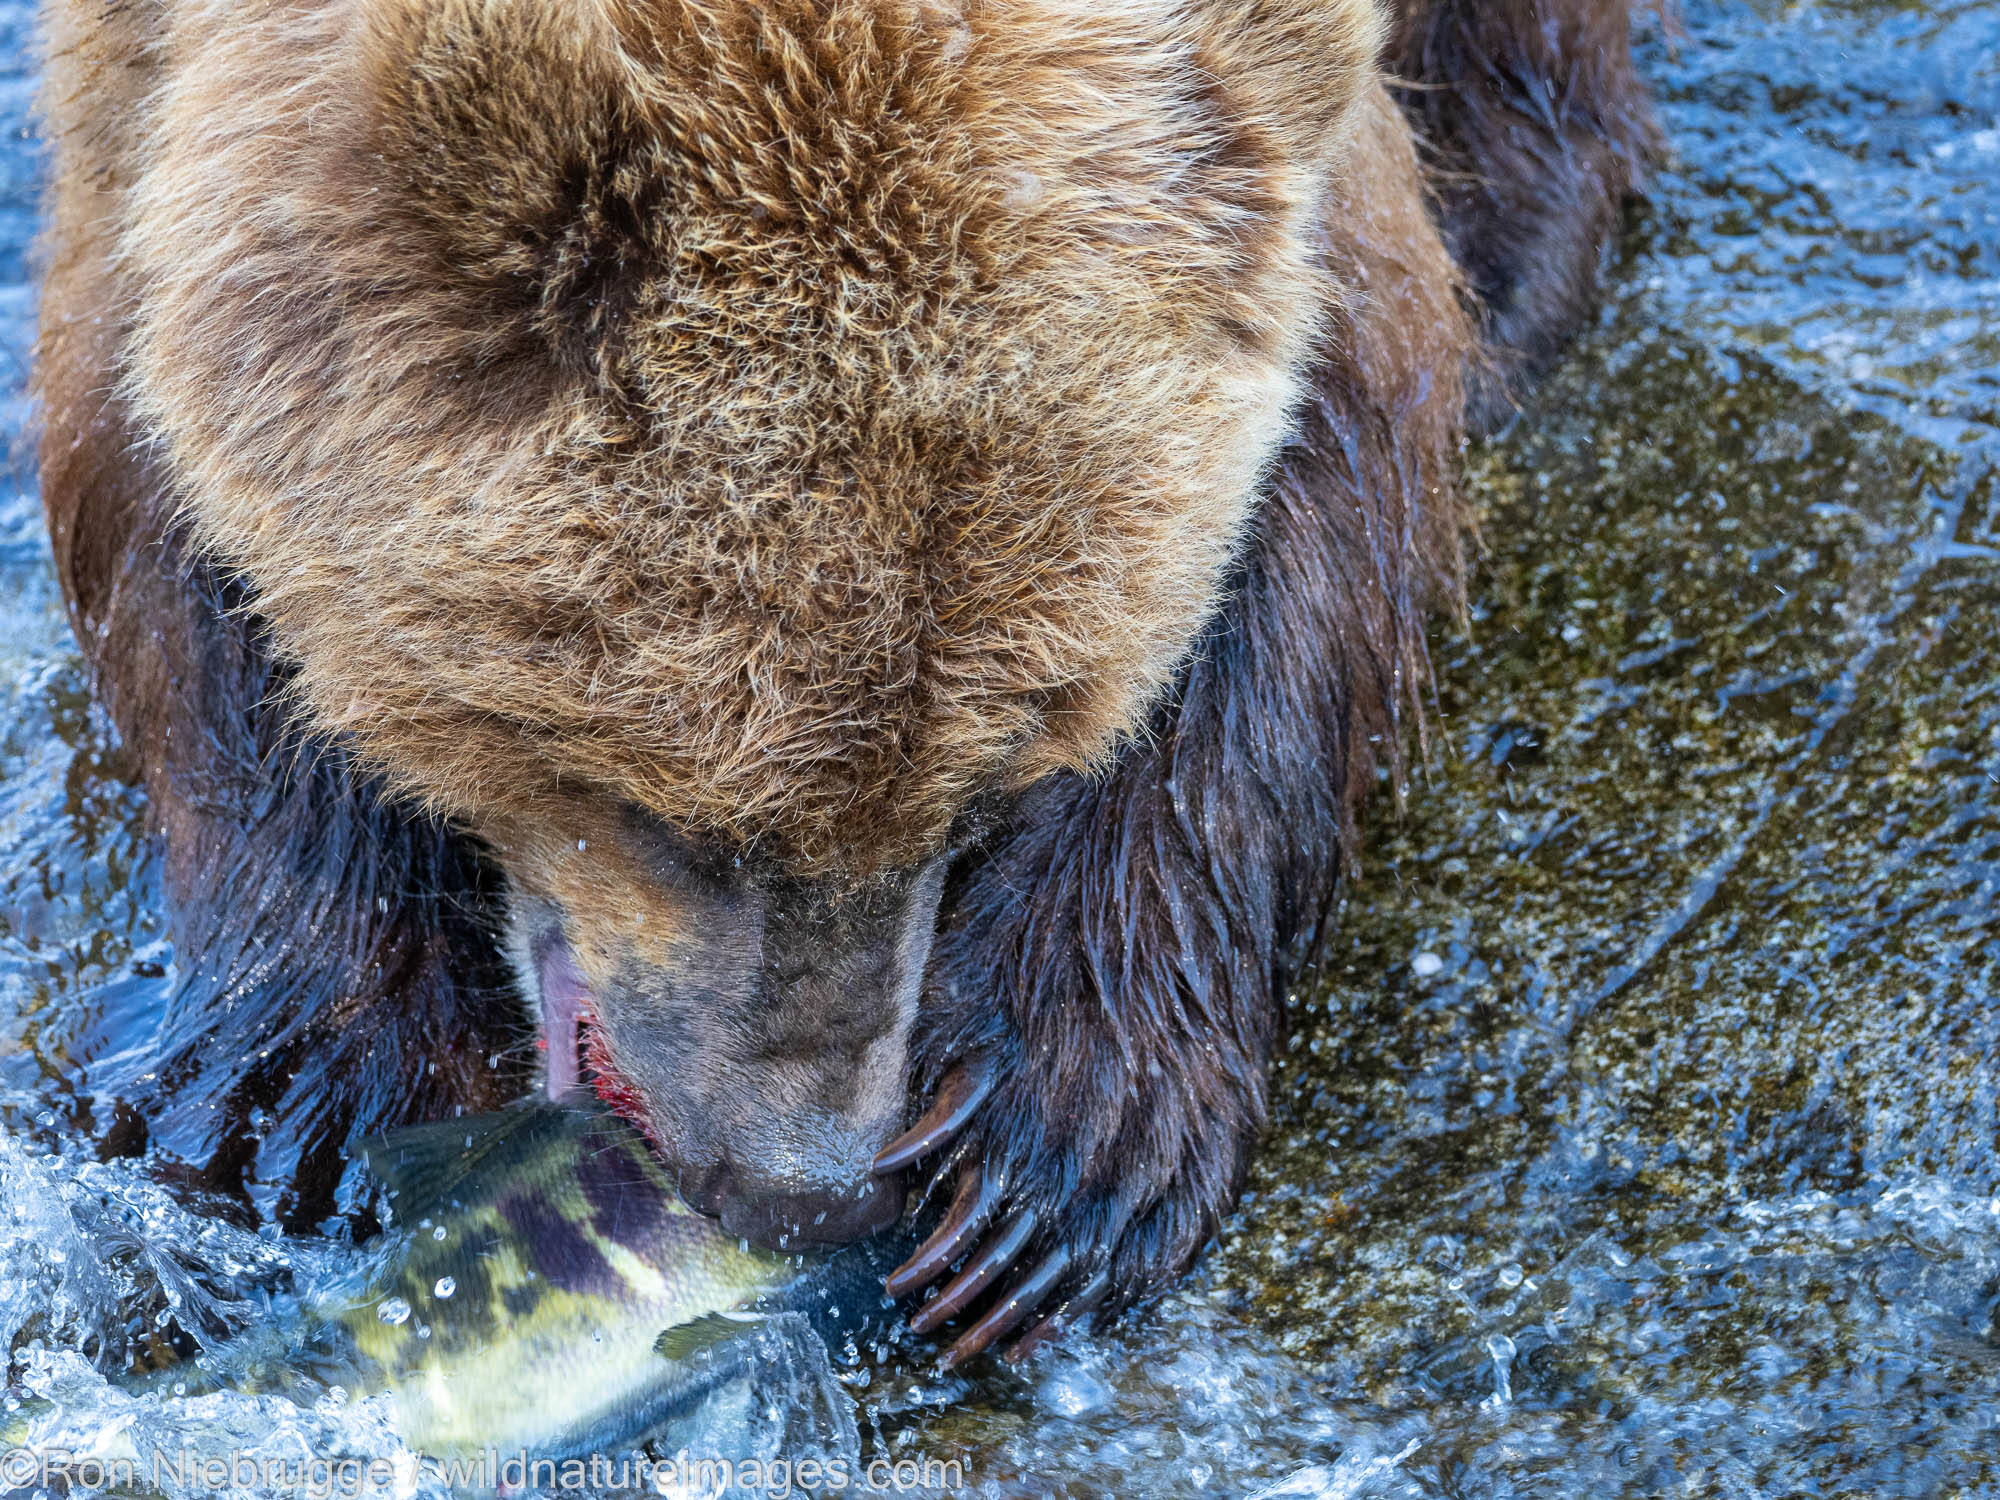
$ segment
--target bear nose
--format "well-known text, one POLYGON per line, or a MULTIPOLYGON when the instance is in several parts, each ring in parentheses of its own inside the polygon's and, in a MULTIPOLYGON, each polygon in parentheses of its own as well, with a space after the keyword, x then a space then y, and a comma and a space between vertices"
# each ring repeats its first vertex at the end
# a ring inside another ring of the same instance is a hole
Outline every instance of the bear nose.
POLYGON ((719 1219, 726 1230, 764 1248, 789 1252, 831 1248, 868 1238, 893 1225, 900 1216, 901 1196, 894 1178, 868 1178, 846 1192, 750 1178, 726 1163, 708 1171, 693 1185, 683 1182, 682 1197, 698 1212, 719 1219))

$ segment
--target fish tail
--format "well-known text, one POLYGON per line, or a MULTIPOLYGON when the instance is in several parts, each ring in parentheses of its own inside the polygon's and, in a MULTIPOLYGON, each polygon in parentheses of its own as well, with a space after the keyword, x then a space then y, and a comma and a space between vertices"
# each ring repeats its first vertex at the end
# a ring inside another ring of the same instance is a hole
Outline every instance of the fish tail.
POLYGON ((38 1398, 23 1400, 15 1409, 0 1414, 0 1453, 27 1445, 37 1419, 55 1409, 54 1403, 38 1398))

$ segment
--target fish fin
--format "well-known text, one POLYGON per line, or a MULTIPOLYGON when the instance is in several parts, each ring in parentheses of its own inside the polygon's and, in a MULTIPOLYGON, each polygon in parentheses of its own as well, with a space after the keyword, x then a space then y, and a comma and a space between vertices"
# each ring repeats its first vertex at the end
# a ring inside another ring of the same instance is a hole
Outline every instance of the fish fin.
POLYGON ((515 1143, 527 1147, 548 1130, 561 1128, 574 1107, 537 1098, 487 1114, 406 1126, 357 1142, 355 1149, 393 1197, 399 1223, 437 1206, 465 1187, 468 1179, 501 1148, 515 1143))
POLYGON ((731 1313, 716 1311, 668 1329, 660 1335, 654 1346, 654 1352, 669 1360, 684 1362, 743 1333, 746 1325, 763 1321, 763 1315, 755 1313, 731 1313))

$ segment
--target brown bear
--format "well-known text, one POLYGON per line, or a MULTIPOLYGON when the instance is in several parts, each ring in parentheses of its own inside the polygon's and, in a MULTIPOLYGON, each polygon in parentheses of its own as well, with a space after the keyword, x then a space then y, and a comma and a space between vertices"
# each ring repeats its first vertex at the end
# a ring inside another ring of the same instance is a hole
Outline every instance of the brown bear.
POLYGON ((1262 1121, 1281 992, 1328 911, 1361 792, 1400 764, 1426 679, 1425 616, 1461 598, 1457 448, 1576 321, 1651 130, 1615 0, 1121 0, 45 0, 53 184, 38 372, 46 511, 75 627, 161 830, 178 966, 156 1048, 122 1100, 213 1188, 288 1181, 283 1216, 321 1213, 351 1132, 498 1103, 523 1087, 526 1025, 546 1088, 588 1082, 650 1135, 692 1203, 760 1242, 797 1247, 859 1238, 898 1213, 908 1166, 953 1195, 943 1225, 890 1286, 904 1294, 953 1276, 916 1323, 976 1314, 954 1355, 1153 1292, 1186 1265, 1229 1207, 1262 1121))

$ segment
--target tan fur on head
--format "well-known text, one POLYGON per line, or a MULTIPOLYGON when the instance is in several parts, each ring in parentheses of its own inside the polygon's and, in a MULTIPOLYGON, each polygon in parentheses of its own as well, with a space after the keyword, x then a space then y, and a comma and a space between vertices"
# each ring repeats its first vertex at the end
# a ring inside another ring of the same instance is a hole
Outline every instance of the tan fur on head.
POLYGON ((963 0, 331 0, 311 5, 188 0, 174 10, 153 154, 134 192, 121 251, 138 296, 129 386, 202 543, 247 578, 313 716, 348 735, 405 790, 452 811, 526 805, 554 782, 590 784, 696 833, 752 843, 801 866, 905 861, 929 848, 977 788, 1101 760, 1165 684, 1203 618, 1294 400, 1298 368, 1335 286, 1311 254, 1321 193, 1372 76, 1378 25, 1367 0, 963 0))

